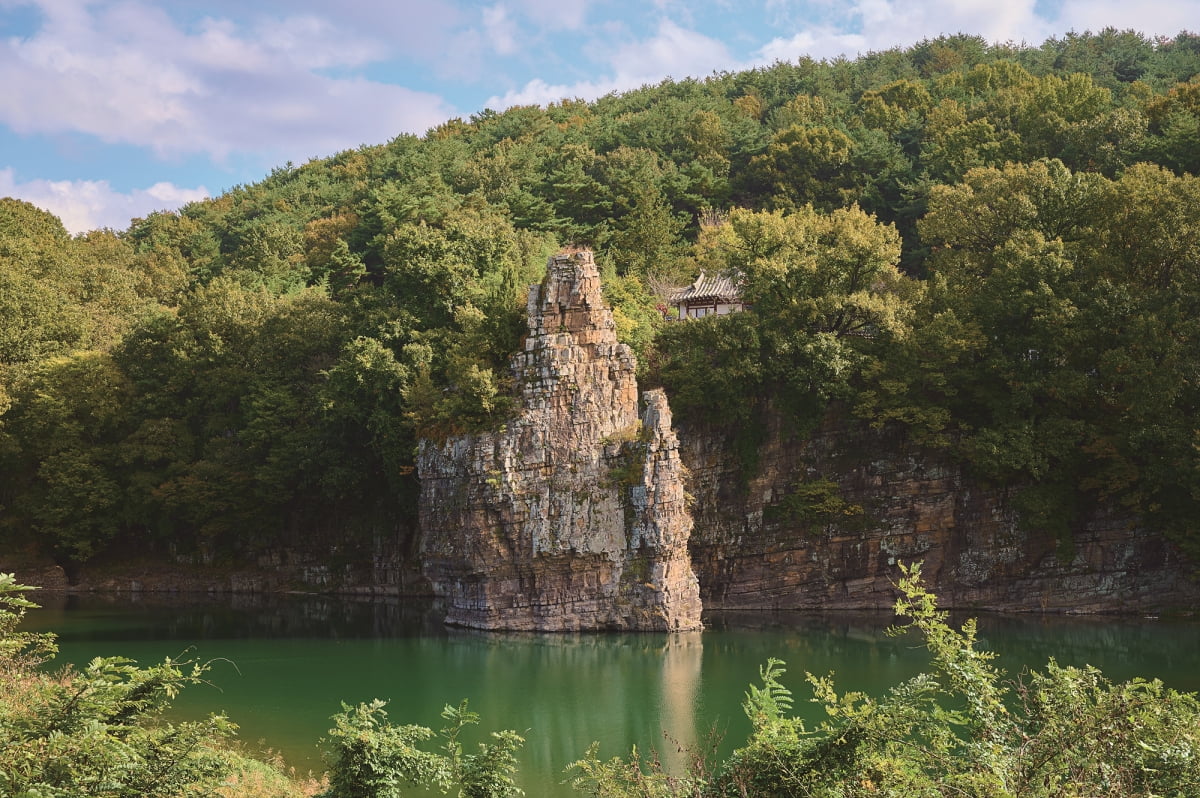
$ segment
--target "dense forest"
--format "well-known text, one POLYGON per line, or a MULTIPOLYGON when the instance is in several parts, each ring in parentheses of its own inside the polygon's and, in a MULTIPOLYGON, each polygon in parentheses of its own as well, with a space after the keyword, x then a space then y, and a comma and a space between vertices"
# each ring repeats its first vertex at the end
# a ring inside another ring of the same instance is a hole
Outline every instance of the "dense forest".
POLYGON ((1109 29, 1020 47, 960 34, 848 60, 808 61, 648 86, 627 93, 455 118, 425 133, 277 169, 260 182, 113 229, 71 237, 55 217, 20 201, 0 199, 0 533, 10 546, 35 547, 69 567, 118 546, 233 555, 323 526, 360 540, 414 518, 416 441, 501 422, 512 406, 507 359, 521 344, 526 286, 541 279, 547 255, 568 244, 594 248, 622 338, 637 351, 644 384, 665 386, 680 424, 718 422, 753 435, 764 402, 782 410, 798 430, 812 429, 833 408, 864 423, 902 428, 914 442, 965 463, 984 482, 1011 485, 1024 519, 1065 535, 1080 515, 1099 503, 1166 531, 1191 551, 1200 550, 1200 289, 1200 35, 1155 39, 1109 29), (677 324, 666 318, 666 297, 702 270, 736 273, 753 311, 677 324))

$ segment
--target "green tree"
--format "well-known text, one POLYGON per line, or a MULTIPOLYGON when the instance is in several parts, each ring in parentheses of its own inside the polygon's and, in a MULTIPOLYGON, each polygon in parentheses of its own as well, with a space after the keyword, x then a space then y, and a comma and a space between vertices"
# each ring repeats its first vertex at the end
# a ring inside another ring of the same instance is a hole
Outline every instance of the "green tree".
POLYGON ((18 264, 0 258, 0 380, 10 382, 43 358, 62 354, 83 343, 86 336, 86 322, 82 309, 70 302, 69 297, 52 284, 31 276, 18 264))
POLYGON ((681 256, 680 236, 684 224, 672 211, 661 191, 651 184, 637 190, 632 206, 622 218, 608 239, 610 243, 605 254, 620 273, 644 276, 654 273, 670 273, 681 256))
POLYGON ((758 400, 764 393, 764 365, 759 330, 759 315, 752 313, 740 313, 727 316, 712 316, 664 326, 657 338, 650 368, 651 380, 666 386, 673 413, 681 419, 729 427, 738 431, 749 426, 758 409, 758 400))
POLYGON ((796 125, 782 130, 773 137, 764 154, 755 156, 750 163, 750 169, 767 189, 776 208, 797 209, 810 203, 823 211, 852 204, 857 194, 848 172, 854 147, 854 141, 840 130, 827 127, 804 127, 796 125))
POLYGON ((1159 528, 1176 528, 1183 541, 1192 537, 1166 517, 1189 518, 1196 492, 1190 428, 1184 421, 1197 399, 1186 376, 1196 355, 1190 282, 1196 242, 1184 208, 1195 202, 1196 183, 1156 168, 1133 167, 1118 181, 1070 171, 1055 161, 969 172, 963 185, 933 189, 921 234, 935 249, 928 313, 956 320, 961 348, 941 348, 946 367, 926 366, 908 375, 939 373, 944 412, 954 419, 964 456, 992 480, 1026 487, 1026 521, 1055 529, 1065 540, 1081 509, 1095 504, 1095 496, 1147 515, 1159 528))
POLYGON ((9 525, 28 526, 39 546, 68 566, 85 560, 119 534, 126 522, 118 445, 128 429, 132 386, 111 357, 100 352, 78 352, 70 356, 44 360, 24 391, 16 395, 16 406, 6 427, 21 446, 11 472, 16 492, 11 501, 15 516, 6 520, 9 525))
POLYGON ((1157 162, 1178 172, 1185 172, 1195 175, 1200 174, 1200 83, 1180 83, 1164 95, 1154 96, 1147 101, 1146 112, 1152 137, 1149 147, 1155 154, 1157 162))
POLYGON ((1020 138, 1011 131, 1000 131, 987 117, 970 119, 964 106, 952 99, 945 99, 929 113, 927 123, 923 129, 920 160, 930 177, 946 183, 957 183, 968 170, 981 167, 999 167, 1006 161, 1017 159, 1020 138))
POLYGON ((764 375, 769 385, 790 404, 801 426, 817 422, 827 401, 843 397, 868 360, 870 350, 881 340, 906 334, 912 302, 920 288, 897 270, 900 240, 893 227, 881 225, 858 208, 840 209, 825 215, 806 207, 793 214, 734 211, 719 234, 718 258, 743 282, 743 296, 758 317, 764 375))

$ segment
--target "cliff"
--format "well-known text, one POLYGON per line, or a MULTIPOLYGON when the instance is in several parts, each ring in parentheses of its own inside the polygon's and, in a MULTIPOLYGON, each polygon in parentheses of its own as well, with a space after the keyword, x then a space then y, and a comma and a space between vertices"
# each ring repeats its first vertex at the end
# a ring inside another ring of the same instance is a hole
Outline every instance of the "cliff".
POLYGON ((1010 499, 1015 489, 977 484, 955 463, 914 447, 903 437, 832 419, 806 439, 791 435, 778 415, 767 413, 766 433, 753 466, 744 472, 725 429, 683 429, 683 460, 691 473, 695 526, 691 547, 705 608, 736 610, 793 609, 883 609, 893 605, 897 562, 924 561, 923 575, 942 606, 1011 611, 1156 613, 1162 611, 1193 611, 1200 603, 1200 585, 1195 580, 1197 565, 1187 560, 1165 536, 1098 507, 1078 523, 1067 542, 1024 521, 1010 499))
POLYGON ((435 593, 449 603, 447 623, 477 628, 555 631, 595 629, 664 630, 697 629, 700 625, 699 591, 686 548, 692 527, 683 484, 683 472, 666 397, 659 391, 646 392, 644 413, 639 417, 634 355, 626 345, 617 342, 612 313, 602 298, 598 273, 590 252, 553 256, 543 283, 530 289, 527 309, 529 334, 511 366, 520 390, 520 414, 498 430, 421 444, 418 459, 422 568, 435 593))

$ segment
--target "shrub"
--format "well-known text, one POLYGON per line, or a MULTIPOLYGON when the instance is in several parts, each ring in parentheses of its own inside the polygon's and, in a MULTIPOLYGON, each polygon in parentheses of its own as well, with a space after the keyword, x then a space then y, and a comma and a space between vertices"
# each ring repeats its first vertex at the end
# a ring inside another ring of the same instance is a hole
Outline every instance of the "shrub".
POLYGON ((1168 690, 1158 681, 1135 680, 1115 686, 1093 668, 1064 667, 1051 660, 1045 669, 1009 682, 992 663, 994 653, 978 650, 973 620, 954 630, 921 582, 919 565, 904 569, 895 613, 911 621, 896 633, 912 630, 921 635, 932 659, 930 671, 896 686, 880 699, 854 692, 837 693, 832 678, 806 675, 815 702, 823 708, 826 719, 812 728, 789 714, 793 695, 782 683, 784 662, 772 658, 760 671, 761 686, 750 686, 743 707, 753 726, 749 739, 709 776, 702 766, 687 777, 669 780, 653 760, 598 761, 593 750, 576 767, 576 788, 602 798, 765 797, 848 798, 891 796, 898 798, 1117 798, 1200 795, 1200 703, 1195 695, 1168 690))
POLYGON ((512 779, 517 769, 515 753, 524 743, 523 738, 511 730, 491 733, 492 742, 479 744, 477 753, 465 754, 458 737, 465 727, 479 722, 479 715, 468 710, 465 700, 457 708, 447 705, 441 715, 449 724, 440 733, 443 753, 422 750, 418 744, 435 737, 430 728, 414 725, 395 726, 388 723, 385 702, 377 700, 351 707, 343 704, 343 711, 334 716, 335 727, 329 731, 329 788, 323 798, 400 798, 413 788, 435 788, 444 794, 457 785, 459 798, 508 798, 523 794, 512 779))
MULTIPOLYGON (((0 574, 0 794, 17 798, 64 798, 83 795, 94 796, 162 798, 242 794, 231 788, 249 762, 226 747, 236 727, 221 714, 183 723, 166 722, 163 715, 181 689, 200 681, 207 668, 203 664, 170 660, 144 669, 123 657, 96 658, 81 670, 67 668, 51 674, 39 669, 57 653, 53 636, 16 631, 27 609, 36 606, 21 595, 31 588, 17 584, 12 574, 0 574)), ((294 791, 276 792, 281 798, 301 794, 294 791)))

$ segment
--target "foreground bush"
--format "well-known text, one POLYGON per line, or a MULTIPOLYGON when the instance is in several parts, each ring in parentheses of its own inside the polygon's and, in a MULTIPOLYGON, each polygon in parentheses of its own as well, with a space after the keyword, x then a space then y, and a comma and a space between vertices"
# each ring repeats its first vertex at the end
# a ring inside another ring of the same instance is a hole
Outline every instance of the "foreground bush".
POLYGON ((507 798, 523 794, 512 779, 517 770, 516 753, 525 740, 513 730, 491 733, 492 742, 479 744, 477 753, 465 753, 458 737, 463 729, 478 722, 480 716, 467 710, 466 700, 457 707, 447 705, 441 715, 450 724, 439 733, 443 741, 440 751, 425 751, 418 745, 436 736, 430 728, 416 725, 397 726, 386 723, 385 702, 377 700, 352 707, 343 705, 343 711, 334 716, 335 727, 329 731, 330 741, 328 756, 330 762, 329 789, 321 798, 399 798, 414 788, 437 789, 444 794, 457 787, 455 794, 461 798, 507 798))
POLYGON ((214 715, 200 721, 178 724, 158 722, 162 710, 183 685, 197 681, 204 669, 169 661, 144 670, 121 658, 95 659, 81 671, 68 670, 51 675, 36 670, 57 651, 52 637, 15 631, 30 602, 20 596, 26 588, 16 585, 11 575, 0 576, 0 794, 26 797, 89 795, 117 795, 174 796, 211 794, 230 770, 213 746, 229 736, 233 726, 222 716, 214 715))
POLYGON ((170 723, 162 716, 182 688, 202 681, 205 665, 170 660, 144 669, 123 658, 96 658, 80 671, 70 668, 48 674, 42 667, 57 653, 53 636, 17 631, 26 610, 36 606, 21 595, 30 589, 17 584, 11 574, 0 574, 0 794, 8 798, 73 798, 80 796, 175 798, 182 796, 220 796, 224 798, 294 798, 312 794, 316 785, 300 783, 285 774, 281 764, 254 759, 229 746, 236 727, 222 715, 211 715, 199 721, 170 723))

